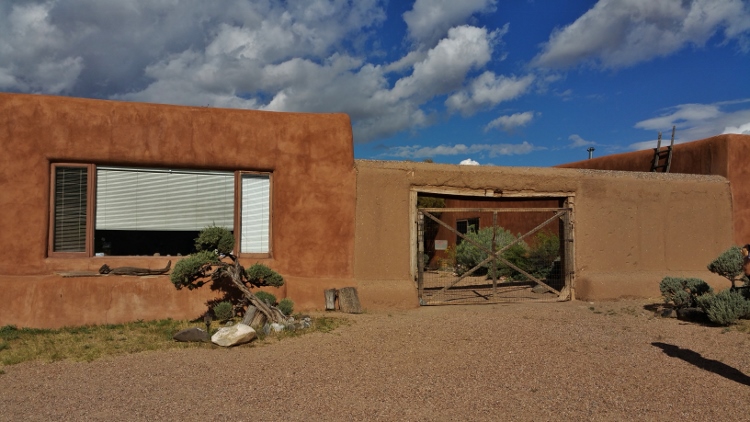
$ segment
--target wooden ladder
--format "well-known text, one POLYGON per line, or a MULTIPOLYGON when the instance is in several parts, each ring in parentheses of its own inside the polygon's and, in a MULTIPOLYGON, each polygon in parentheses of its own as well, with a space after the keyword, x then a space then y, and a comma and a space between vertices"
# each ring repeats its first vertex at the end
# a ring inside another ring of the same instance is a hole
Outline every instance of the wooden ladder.
POLYGON ((670 145, 666 149, 662 150, 661 145, 662 134, 660 131, 658 134, 657 146, 654 150, 654 155, 651 166, 651 172, 656 172, 662 169, 663 173, 668 173, 670 171, 675 134, 675 127, 673 125, 670 145))

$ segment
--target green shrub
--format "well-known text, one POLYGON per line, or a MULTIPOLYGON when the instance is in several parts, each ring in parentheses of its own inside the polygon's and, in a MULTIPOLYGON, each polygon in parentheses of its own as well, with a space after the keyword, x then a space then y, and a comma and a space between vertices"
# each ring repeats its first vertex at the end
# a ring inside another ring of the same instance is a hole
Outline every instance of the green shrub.
POLYGON ((231 319, 234 315, 233 305, 228 301, 222 301, 214 306, 212 310, 214 315, 217 320, 224 321, 231 319))
POLYGON ((268 286, 279 287, 284 284, 284 280, 282 276, 270 268, 260 263, 257 263, 246 269, 246 276, 251 284, 258 287, 263 286, 268 286))
MULTIPOLYGON (((493 227, 488 227, 475 232, 466 233, 466 238, 456 248, 456 261, 458 274, 462 274, 477 265, 489 256, 487 252, 473 244, 471 239, 488 250, 491 250, 493 234, 493 227)), ((499 255, 525 271, 528 267, 527 245, 523 242, 518 242, 499 255)), ((495 274, 499 277, 506 276, 514 279, 521 274, 506 264, 496 260, 494 267, 491 261, 485 264, 476 272, 477 276, 486 274, 491 277, 495 274)), ((495 233, 495 240, 496 250, 502 249, 517 239, 515 235, 501 227, 497 227, 495 233)))
POLYGON ((293 310, 294 304, 292 300, 288 298, 284 298, 279 302, 277 307, 284 315, 288 316, 292 314, 293 310))
POLYGON ((277 302, 277 298, 273 294, 263 291, 259 291, 255 293, 255 295, 259 300, 272 306, 276 306, 277 302))
POLYGON ((732 246, 721 254, 707 266, 708 270, 712 272, 728 279, 734 284, 734 282, 743 272, 743 258, 741 248, 736 246, 732 246))
POLYGON ((559 237, 555 234, 542 231, 535 236, 535 240, 529 251, 528 256, 529 273, 539 279, 546 279, 552 270, 554 262, 560 257, 560 242, 559 237))
POLYGON ((694 278, 665 277, 660 284, 660 290, 666 304, 671 303, 677 308, 697 307, 697 298, 706 294, 713 294, 713 289, 704 281, 700 279, 694 278))
POLYGON ((214 226, 210 226, 203 229, 195 240, 195 249, 198 251, 216 251, 220 254, 224 255, 228 255, 232 253, 234 248, 235 239, 231 231, 223 227, 214 226))
POLYGON ((730 289, 727 289, 715 295, 711 294, 703 295, 697 298, 698 305, 704 310, 709 320, 719 325, 725 326, 732 324, 741 318, 746 318, 750 313, 750 303, 745 299, 741 293, 730 289))
POLYGON ((177 262, 170 276, 170 280, 178 290, 185 286, 190 290, 202 286, 205 282, 196 280, 204 275, 211 265, 219 264, 219 257, 212 251, 204 250, 191 255, 177 262))

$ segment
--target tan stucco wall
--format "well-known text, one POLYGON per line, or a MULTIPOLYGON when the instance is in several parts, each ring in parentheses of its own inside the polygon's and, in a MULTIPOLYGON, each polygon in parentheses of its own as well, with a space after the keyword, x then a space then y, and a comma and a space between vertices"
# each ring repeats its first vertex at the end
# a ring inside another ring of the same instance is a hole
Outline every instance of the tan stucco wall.
MULTIPOLYGON (((0 326, 7 323, 45 325, 38 319, 18 319, 30 303, 47 304, 61 290, 62 298, 74 298, 91 305, 89 322, 107 322, 144 318, 142 313, 130 310, 128 306, 159 309, 162 301, 189 302, 177 316, 168 308, 149 314, 155 317, 182 317, 204 310, 206 298, 199 294, 189 295, 176 291, 165 276, 149 281, 166 285, 158 295, 152 295, 142 280, 128 277, 118 281, 127 291, 143 291, 143 297, 134 292, 130 301, 115 309, 93 304, 105 285, 116 289, 110 278, 71 279, 56 277, 57 288, 46 293, 42 286, 55 272, 79 270, 95 271, 105 262, 111 266, 163 267, 169 257, 48 258, 46 254, 49 221, 50 163, 63 162, 204 169, 273 171, 272 236, 272 258, 244 260, 247 265, 260 260, 288 278, 286 293, 300 309, 323 308, 323 289, 353 284, 355 185, 351 123, 345 114, 316 114, 284 113, 146 104, 31 95, 0 94, 0 222, 0 243, 5 246, 0 258, 0 291, 14 291, 13 304, 5 293, 0 310, 0 326)), ((55 316, 58 325, 77 324, 81 319, 66 314, 55 316)))
MULTIPOLYGON (((750 156, 750 135, 725 134, 674 146, 670 173, 689 174, 718 175, 727 177, 730 181, 733 200, 734 243, 738 245, 750 243, 750 184, 746 182, 750 179, 750 166, 747 161, 750 156)), ((605 156, 557 166, 563 168, 578 168, 650 172, 654 149, 605 156)), ((661 148, 666 151, 664 139, 661 148)))
POLYGON ((496 196, 507 194, 569 193, 574 197, 575 293, 578 299, 600 300, 627 297, 655 297, 659 295, 658 283, 665 276, 697 276, 717 285, 723 282, 706 270, 706 265, 732 243, 731 196, 728 181, 724 177, 580 170, 573 169, 457 166, 406 162, 387 162, 356 160, 357 176, 357 218, 354 271, 364 299, 374 307, 388 305, 417 306, 416 290, 411 269, 411 189, 442 187, 494 192, 496 196))

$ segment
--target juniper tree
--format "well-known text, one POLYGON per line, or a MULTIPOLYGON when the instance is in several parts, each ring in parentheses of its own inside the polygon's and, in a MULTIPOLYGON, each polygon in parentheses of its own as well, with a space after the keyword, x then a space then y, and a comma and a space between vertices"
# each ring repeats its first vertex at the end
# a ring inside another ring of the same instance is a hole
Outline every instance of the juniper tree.
POLYGON ((276 308, 267 304, 254 295, 250 289, 267 286, 280 287, 285 283, 283 277, 275 271, 263 264, 257 263, 246 269, 241 265, 238 257, 233 254, 234 237, 230 231, 224 228, 212 226, 202 230, 196 240, 195 247, 197 252, 177 262, 170 276, 170 280, 178 290, 185 287, 191 290, 202 287, 209 282, 231 285, 241 293, 245 300, 266 316, 267 321, 281 323, 285 319, 283 313, 276 308))

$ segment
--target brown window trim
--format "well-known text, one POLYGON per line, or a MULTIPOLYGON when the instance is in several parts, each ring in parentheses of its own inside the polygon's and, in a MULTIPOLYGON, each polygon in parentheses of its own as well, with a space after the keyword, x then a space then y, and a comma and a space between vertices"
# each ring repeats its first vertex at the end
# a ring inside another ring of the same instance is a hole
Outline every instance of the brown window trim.
MULTIPOLYGON (((89 163, 77 163, 57 162, 50 163, 49 194, 47 254, 48 258, 94 258, 94 232, 96 205, 96 177, 97 165, 89 163), (87 168, 87 180, 86 239, 84 252, 54 252, 55 203, 55 176, 57 167, 76 167, 87 168)), ((235 193, 234 216, 235 250, 240 251, 242 201, 241 192, 242 174, 266 175, 269 179, 269 188, 268 253, 238 253, 237 255, 242 258, 269 259, 273 257, 273 173, 268 171, 251 171, 239 170, 234 172, 235 193)), ((136 257, 140 259, 163 259, 163 256, 155 256, 117 255, 109 258, 121 258, 136 257)))
POLYGON ((93 164, 71 163, 50 163, 49 210, 47 249, 47 256, 55 258, 64 258, 68 257, 73 258, 90 257, 93 253, 93 221, 95 209, 94 201, 91 200, 95 191, 95 167, 93 164), (54 252, 55 209, 55 205, 56 194, 55 190, 56 182, 56 169, 60 167, 74 167, 87 169, 87 180, 86 231, 85 250, 82 252, 54 252))
POLYGON ((273 258, 273 173, 268 171, 251 171, 241 170, 235 172, 235 204, 234 217, 235 225, 234 229, 235 237, 235 249, 239 258, 254 259, 269 259, 273 258), (268 243, 268 253, 241 253, 241 246, 242 208, 242 176, 246 174, 255 175, 264 175, 269 177, 269 210, 268 233, 269 238, 268 243))

